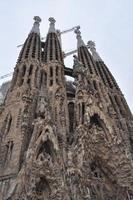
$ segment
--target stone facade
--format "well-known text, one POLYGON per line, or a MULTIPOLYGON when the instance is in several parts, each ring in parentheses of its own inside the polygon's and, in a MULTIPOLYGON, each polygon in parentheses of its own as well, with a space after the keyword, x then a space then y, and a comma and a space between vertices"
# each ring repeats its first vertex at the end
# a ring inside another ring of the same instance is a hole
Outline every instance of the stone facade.
POLYGON ((10 81, 3 83, 0 87, 0 104, 2 104, 3 103, 6 96, 7 92, 10 87, 10 81))
POLYGON ((77 39, 77 56, 74 54, 74 62, 73 69, 66 68, 64 64, 64 60, 62 51, 55 27, 55 20, 50 17, 50 27, 45 42, 41 42, 39 28, 41 19, 38 17, 34 17, 34 25, 23 46, 16 64, 11 84, 4 102, 0 107, 0 199, 3 200, 129 200, 133 199, 133 117, 122 93, 111 73, 96 51, 94 42, 88 41, 89 50, 83 42, 79 28, 75 31, 77 39), (74 78, 74 82, 66 81, 65 75, 69 75, 74 78))

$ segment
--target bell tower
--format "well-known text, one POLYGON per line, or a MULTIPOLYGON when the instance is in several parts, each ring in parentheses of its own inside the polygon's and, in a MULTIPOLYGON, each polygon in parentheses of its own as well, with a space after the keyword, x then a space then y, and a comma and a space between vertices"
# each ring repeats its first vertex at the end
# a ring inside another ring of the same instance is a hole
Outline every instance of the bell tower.
POLYGON ((57 133, 59 141, 59 144, 63 147, 66 142, 68 131, 69 126, 68 123, 68 112, 66 94, 65 76, 64 73, 64 63, 62 51, 60 42, 58 38, 57 32, 55 28, 55 19, 51 17, 50 19, 49 17, 50 25, 49 30, 47 36, 45 44, 44 55, 43 62, 44 60, 43 68, 47 77, 46 84, 47 84, 47 88, 50 100, 50 104, 53 115, 53 120, 57 127, 57 133))
POLYGON ((131 119, 132 117, 131 113, 123 95, 116 81, 111 73, 107 67, 102 59, 97 52, 96 49, 95 43, 93 41, 89 41, 88 44, 88 46, 92 54, 92 56, 96 64, 97 69, 102 80, 106 88, 108 88, 109 98, 110 96, 110 101, 111 101, 114 108, 114 109, 119 116, 125 117, 125 116, 131 119))
POLYGON ((32 28, 23 46, 17 61, 16 68, 15 66, 13 77, 11 82, 11 86, 8 92, 4 103, 1 107, 0 120, 0 141, 1 139, 0 146, 0 195, 6 195, 8 185, 13 183, 17 175, 23 164, 26 150, 27 150, 32 133, 33 128, 32 121, 35 117, 35 113, 37 97, 38 92, 39 88, 40 79, 41 63, 41 43, 40 38, 39 25, 41 21, 40 17, 36 16, 34 19, 34 23, 32 28))
POLYGON ((55 18, 49 17, 50 26, 45 41, 41 42, 39 28, 41 20, 39 16, 35 16, 33 26, 23 46, 18 58, 11 83, 10 89, 9 89, 4 102, 0 101, 0 200, 86 200, 125 200, 133 198, 133 120, 131 112, 121 91, 113 76, 96 50, 95 43, 90 40, 86 46, 82 38, 79 26, 63 31, 57 31, 55 27, 55 18), (59 35, 72 30, 76 31, 77 49, 73 51, 63 54, 59 35), (64 56, 76 53, 73 68, 69 68, 64 65, 64 56), (73 83, 65 79, 65 74, 75 79, 73 83))

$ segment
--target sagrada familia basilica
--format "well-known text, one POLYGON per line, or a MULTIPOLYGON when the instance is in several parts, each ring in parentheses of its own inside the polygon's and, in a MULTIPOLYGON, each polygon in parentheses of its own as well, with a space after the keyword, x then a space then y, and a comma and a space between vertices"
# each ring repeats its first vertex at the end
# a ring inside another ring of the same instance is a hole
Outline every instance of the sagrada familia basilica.
POLYGON ((133 200, 133 116, 121 91, 114 78, 106 65, 97 52, 94 42, 89 41, 86 46, 81 36, 80 27, 75 28, 75 32, 77 41, 77 53, 73 57, 73 68, 65 67, 64 60, 65 55, 62 50, 59 34, 55 27, 55 18, 49 18, 50 24, 46 40, 42 41, 40 35, 39 26, 41 21, 40 17, 36 16, 33 26, 25 41, 20 53, 15 67, 11 84, 4 101, 0 106, 0 200, 133 200), (67 81, 65 77, 66 75, 74 78, 74 81, 67 81))

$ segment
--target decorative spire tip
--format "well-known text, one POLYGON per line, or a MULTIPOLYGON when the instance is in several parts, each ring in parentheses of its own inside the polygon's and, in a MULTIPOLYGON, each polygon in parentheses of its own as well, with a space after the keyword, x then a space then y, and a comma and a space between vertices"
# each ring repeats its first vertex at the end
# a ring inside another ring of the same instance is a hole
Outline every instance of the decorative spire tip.
POLYGON ((32 28, 31 33, 37 33, 39 36, 40 32, 39 27, 40 26, 41 18, 38 16, 34 16, 33 20, 34 18, 34 23, 32 28))
POLYGON ((55 24, 56 20, 52 17, 50 17, 49 20, 51 24, 55 24))
POLYGON ((88 47, 91 51, 91 49, 96 51, 96 46, 94 41, 88 41, 87 44, 88 47))
POLYGON ((34 16, 34 18, 32 19, 34 19, 36 23, 40 23, 41 22, 41 18, 38 16, 34 16))
POLYGON ((78 25, 74 31, 76 33, 77 37, 80 36, 81 37, 80 25, 79 27, 78 25))
POLYGON ((49 33, 51 32, 55 32, 56 34, 55 25, 56 20, 52 17, 50 17, 49 20, 50 22, 49 33))
POLYGON ((81 35, 80 26, 76 26, 78 27, 73 31, 76 33, 77 37, 76 37, 78 42, 77 46, 78 48, 82 46, 86 46, 83 41, 81 35))
POLYGON ((97 61, 102 61, 101 57, 99 55, 96 50, 96 46, 94 41, 88 41, 87 45, 91 52, 94 60, 97 61))

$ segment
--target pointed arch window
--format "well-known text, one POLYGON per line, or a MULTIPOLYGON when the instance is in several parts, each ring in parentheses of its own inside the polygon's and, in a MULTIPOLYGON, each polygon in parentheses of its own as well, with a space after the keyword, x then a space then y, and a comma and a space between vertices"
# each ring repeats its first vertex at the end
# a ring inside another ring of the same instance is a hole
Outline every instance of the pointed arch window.
POLYGON ((29 71, 28 74, 27 84, 30 86, 31 86, 31 78, 33 69, 33 65, 30 65, 29 71))
POLYGON ((93 74, 93 67, 90 62, 88 57, 90 57, 90 56, 86 50, 85 48, 84 55, 87 62, 87 64, 91 74, 93 74))
POLYGON ((13 116, 9 115, 7 127, 7 134, 9 132, 11 127, 12 121, 12 117, 13 116))
POLYGON ((78 105, 78 115, 80 123, 82 123, 83 125, 84 121, 85 107, 85 103, 84 102, 80 102, 78 105))
POLYGON ((100 64, 96 62, 96 65, 100 76, 105 86, 107 81, 107 80, 104 73, 103 72, 103 68, 102 70, 103 67, 98 65, 100 64))
POLYGON ((53 69, 54 68, 50 67, 50 77, 53 77, 53 69))
POLYGON ((42 55, 44 55, 44 49, 43 47, 41 52, 41 44, 40 37, 37 36, 38 50, 38 60, 39 60, 43 59, 42 55))
POLYGON ((44 84, 46 87, 47 83, 47 74, 48 73, 44 72, 44 84))
POLYGON ((4 121, 4 123, 2 129, 3 135, 6 136, 9 132, 11 128, 12 122, 12 117, 10 113, 8 113, 4 121))
POLYGON ((33 65, 30 65, 29 72, 29 76, 32 75, 33 67, 33 65))
POLYGON ((58 76, 58 70, 59 70, 58 66, 56 66, 56 76, 58 76))
POLYGON ((94 61, 92 55, 90 55, 90 59, 93 65, 96 75, 99 76, 99 75, 96 63, 94 61))
POLYGON ((43 87, 44 81, 44 73, 41 69, 40 74, 40 78, 39 87, 41 90, 42 85, 43 87))
POLYGON ((21 75, 20 73, 20 77, 21 77, 19 86, 23 85, 25 75, 26 71, 26 65, 23 65, 21 75))
POLYGON ((82 119, 81 123, 83 124, 84 123, 84 119, 85 109, 85 104, 86 103, 82 102, 82 118, 80 119, 82 119))
POLYGON ((33 32, 28 39, 27 42, 27 46, 25 56, 25 58, 28 58, 31 46, 33 37, 33 32))
POLYGON ((97 82, 94 80, 93 83, 94 89, 97 90, 98 90, 97 82))
POLYGON ((70 132, 73 132, 74 126, 74 103, 72 102, 71 101, 68 105, 69 117, 69 128, 70 132))
POLYGON ((81 106, 79 102, 78 107, 78 119, 80 122, 81 114, 81 106))
POLYGON ((37 66, 35 73, 35 85, 38 89, 38 68, 37 66))
POLYGON ((56 68, 55 72, 56 78, 56 83, 59 84, 59 67, 57 65, 56 68))
POLYGON ((58 48, 56 36, 55 37, 55 59, 58 60, 59 60, 58 52, 58 48))
POLYGON ((35 58, 36 50, 37 41, 36 43, 37 39, 36 37, 37 37, 35 34, 33 39, 34 41, 33 45, 32 58, 35 58))
POLYGON ((50 75, 50 86, 54 85, 53 84, 53 67, 51 65, 49 70, 51 71, 49 71, 50 75))
POLYGON ((25 75, 26 69, 26 65, 23 65, 22 72, 22 77, 26 76, 25 75))
POLYGON ((50 47, 50 60, 53 60, 53 33, 50 33, 50 41, 49 39, 50 47))
POLYGON ((53 80, 50 80, 50 86, 54 85, 53 84, 53 80))

